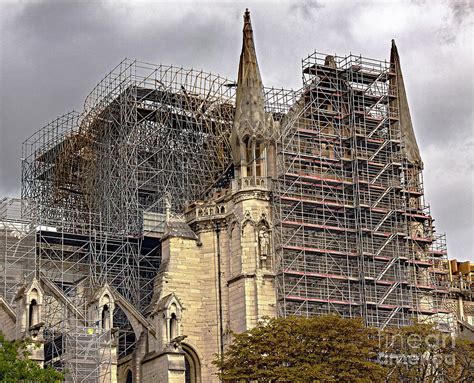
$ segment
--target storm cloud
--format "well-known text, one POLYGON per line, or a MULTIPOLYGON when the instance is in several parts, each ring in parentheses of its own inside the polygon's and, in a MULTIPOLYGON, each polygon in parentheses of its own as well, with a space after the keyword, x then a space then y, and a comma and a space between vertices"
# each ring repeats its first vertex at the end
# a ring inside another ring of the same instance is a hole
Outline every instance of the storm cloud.
POLYGON ((117 2, 79 1, 47 1, 15 2, 1 1, 0 10, 0 196, 19 196, 21 142, 52 119, 71 110, 81 111, 84 100, 95 84, 125 57, 146 61, 206 70, 232 78, 236 77, 241 40, 242 14, 246 6, 251 10, 260 68, 266 86, 301 88, 301 58, 314 51, 343 54, 354 53, 376 58, 389 58, 390 39, 395 38, 400 54, 415 130, 425 167, 424 176, 426 199, 430 204, 438 232, 447 232, 449 257, 474 260, 474 141, 473 106, 474 101, 473 5, 471 1, 362 2, 358 3, 314 1, 286 2, 167 2, 139 1, 117 2))

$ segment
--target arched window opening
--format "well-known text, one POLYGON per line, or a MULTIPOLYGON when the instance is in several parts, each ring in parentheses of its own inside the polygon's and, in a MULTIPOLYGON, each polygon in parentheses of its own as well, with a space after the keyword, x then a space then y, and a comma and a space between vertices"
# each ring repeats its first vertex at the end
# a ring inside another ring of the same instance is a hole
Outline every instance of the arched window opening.
POLYGON ((28 317, 29 323, 29 327, 31 327, 39 323, 39 316, 38 307, 36 299, 32 299, 30 303, 29 310, 29 319, 28 317))
POLYGON ((258 177, 262 176, 262 165, 263 159, 261 158, 262 156, 262 149, 260 144, 257 144, 255 150, 256 169, 256 176, 258 177))
MULTIPOLYGON (((241 165, 244 158, 244 156, 241 150, 240 140, 239 137, 236 137, 234 143, 232 150, 233 150, 233 157, 236 156, 240 163, 241 165)), ((237 174, 238 173, 240 173, 240 167, 236 167, 237 174)))
POLYGON ((254 156, 252 150, 252 145, 248 136, 244 141, 246 150, 246 159, 247 171, 247 175, 248 177, 253 176, 253 168, 254 156))
POLYGON ((185 383, 201 383, 201 368, 199 358, 196 353, 191 347, 186 344, 182 344, 182 347, 185 354, 185 383))
POLYGON ((191 364, 190 363, 189 358, 186 354, 185 356, 185 383, 193 383, 192 376, 193 372, 191 368, 191 364))
POLYGON ((104 330, 109 330, 110 328, 110 310, 108 305, 106 303, 103 307, 102 311, 102 315, 101 319, 102 327, 104 330))
POLYGON ((132 371, 130 370, 127 371, 126 379, 125 383, 133 383, 133 380, 132 371))
POLYGON ((178 324, 176 314, 173 313, 171 316, 170 321, 170 341, 178 336, 178 324))

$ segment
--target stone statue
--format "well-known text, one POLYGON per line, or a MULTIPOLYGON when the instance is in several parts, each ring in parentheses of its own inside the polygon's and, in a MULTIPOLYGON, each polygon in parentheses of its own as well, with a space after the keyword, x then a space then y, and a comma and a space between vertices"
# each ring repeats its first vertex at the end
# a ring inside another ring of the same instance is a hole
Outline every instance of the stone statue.
POLYGON ((258 243, 260 266, 262 268, 268 268, 268 262, 270 255, 270 236, 269 231, 265 228, 260 228, 258 234, 258 243))

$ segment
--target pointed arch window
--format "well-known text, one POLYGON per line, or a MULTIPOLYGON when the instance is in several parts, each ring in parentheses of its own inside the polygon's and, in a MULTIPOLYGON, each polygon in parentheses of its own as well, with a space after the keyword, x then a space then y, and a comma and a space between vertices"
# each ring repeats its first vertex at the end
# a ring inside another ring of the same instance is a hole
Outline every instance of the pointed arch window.
POLYGON ((244 139, 244 143, 246 151, 246 155, 247 177, 253 176, 253 165, 254 157, 252 151, 252 145, 250 141, 250 137, 247 137, 244 139))
POLYGON ((36 299, 32 299, 29 306, 29 323, 28 321, 29 327, 35 326, 34 325, 38 324, 39 320, 39 308, 36 299))
POLYGON ((110 330, 110 309, 107 303, 103 307, 101 317, 101 321, 103 330, 110 330))
POLYGON ((178 336, 178 321, 175 313, 172 313, 170 319, 170 341, 178 336))

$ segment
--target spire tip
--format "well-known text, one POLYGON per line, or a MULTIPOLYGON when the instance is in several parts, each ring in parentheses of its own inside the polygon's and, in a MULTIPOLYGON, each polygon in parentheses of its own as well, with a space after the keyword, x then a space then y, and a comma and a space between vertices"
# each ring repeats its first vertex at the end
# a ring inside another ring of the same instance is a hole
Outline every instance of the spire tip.
POLYGON ((244 14, 244 24, 250 23, 250 12, 247 7, 244 14))

